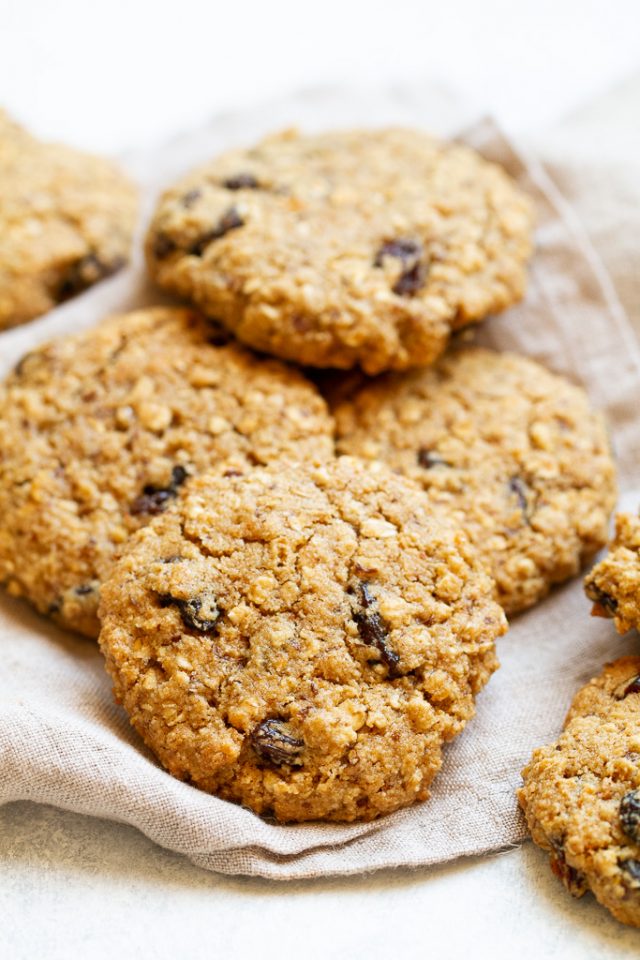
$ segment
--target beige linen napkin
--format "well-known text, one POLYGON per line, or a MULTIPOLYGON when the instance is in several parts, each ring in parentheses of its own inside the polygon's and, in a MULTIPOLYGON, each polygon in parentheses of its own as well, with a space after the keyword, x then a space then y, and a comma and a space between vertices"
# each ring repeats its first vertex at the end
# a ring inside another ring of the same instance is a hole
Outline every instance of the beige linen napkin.
POLYGON ((640 73, 575 112, 534 140, 534 145, 562 192, 577 209, 614 282, 616 289, 638 336, 640 336, 640 245, 640 133, 640 73))
MULTIPOLYGON (((620 640, 609 623, 591 617, 578 579, 557 591, 537 608, 515 619, 508 635, 498 644, 502 668, 479 698, 477 718, 448 750, 429 801, 371 824, 279 826, 173 779, 161 769, 131 730, 123 712, 113 704, 97 646, 86 640, 62 633, 19 602, 0 596, 0 802, 29 799, 132 824, 163 846, 187 855, 196 865, 219 871, 284 879, 355 873, 399 865, 424 865, 503 848, 521 840, 525 834, 515 797, 520 770, 534 747, 556 736, 571 695, 607 660, 632 650, 633 639, 620 640)), ((485 325, 479 336, 483 342, 529 354, 586 386, 594 402, 608 414, 618 454, 621 482, 633 502, 633 468, 640 456, 640 350, 608 277, 570 209, 534 160, 523 160, 490 122, 483 122, 464 137, 488 156, 503 163, 535 200, 538 215, 537 252, 525 303, 485 325)), ((248 142, 267 129, 295 121, 309 128, 344 124, 411 123, 448 133, 465 113, 440 91, 415 90, 353 94, 337 91, 315 93, 218 120, 204 130, 129 159, 129 165, 148 186, 147 202, 157 186, 225 145, 248 142)), ((159 298, 147 287, 140 264, 38 322, 0 336, 0 375, 4 374, 24 351, 47 336, 93 324, 106 312, 159 298)))

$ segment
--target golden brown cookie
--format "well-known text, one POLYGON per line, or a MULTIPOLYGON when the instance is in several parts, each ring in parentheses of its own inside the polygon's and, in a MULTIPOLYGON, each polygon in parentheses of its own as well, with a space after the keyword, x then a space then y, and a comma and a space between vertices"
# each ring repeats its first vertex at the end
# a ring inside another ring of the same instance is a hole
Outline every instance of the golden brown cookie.
POLYGON ((531 207, 525 197, 502 169, 486 161, 467 146, 442 142, 415 130, 391 129, 303 136, 290 131, 268 138, 251 149, 228 152, 174 185, 160 200, 146 241, 150 272, 161 286, 190 299, 210 315, 220 319, 240 340, 260 350, 310 366, 348 368, 360 365, 368 374, 430 363, 443 351, 453 331, 503 309, 521 298, 525 281, 525 264, 531 249, 531 207))
POLYGON ((0 330, 31 320, 121 268, 128 259, 138 206, 136 190, 126 177, 110 162, 61 145, 39 142, 14 123, 0 109, 0 330))
POLYGON ((150 308, 110 319, 79 335, 61 338, 26 356, 0 390, 0 580, 13 594, 23 596, 60 623, 93 636, 99 631, 96 616, 99 584, 130 534, 171 503, 192 475, 222 463, 230 472, 287 458, 320 459, 333 456, 332 420, 315 388, 298 373, 277 361, 263 361, 235 343, 220 343, 220 330, 189 310, 150 308))
POLYGON ((591 681, 575 697, 562 733, 557 742, 537 750, 523 772, 524 784, 518 795, 534 841, 550 853, 551 868, 573 895, 580 896, 589 889, 615 917, 625 923, 640 927, 640 701, 640 657, 626 657, 606 666, 602 674, 591 681))
POLYGON ((380 460, 424 486, 435 509, 452 515, 479 548, 497 584, 498 600, 509 615, 535 604, 554 585, 572 576, 606 542, 608 518, 615 501, 615 471, 602 418, 591 410, 585 392, 525 357, 472 347, 449 354, 432 368, 382 378, 363 386, 335 409, 339 452, 380 460))
POLYGON ((629 514, 619 514, 616 518, 615 536, 604 559, 593 568, 585 579, 585 588, 587 595, 593 602, 592 614, 613 618, 617 631, 622 634, 633 628, 638 629, 640 625, 640 517, 629 514))
POLYGON ((192 482, 182 499, 135 536, 101 592, 101 645, 116 692, 136 729, 172 775, 281 821, 370 819, 424 798, 441 764, 441 746, 460 732, 474 711, 474 698, 497 666, 493 641, 507 629, 504 614, 492 598, 492 587, 465 535, 435 521, 422 491, 382 467, 345 457, 319 466, 286 465, 225 476, 203 475, 192 482))

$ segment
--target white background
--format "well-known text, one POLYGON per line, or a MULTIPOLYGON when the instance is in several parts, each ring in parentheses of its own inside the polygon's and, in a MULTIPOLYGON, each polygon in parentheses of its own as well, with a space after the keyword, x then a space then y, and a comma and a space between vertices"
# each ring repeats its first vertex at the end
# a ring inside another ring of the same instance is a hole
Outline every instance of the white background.
MULTIPOLYGON (((42 135, 113 153, 190 128, 213 114, 299 87, 347 81, 362 84, 434 78, 494 113, 510 131, 527 135, 561 122, 562 116, 640 68, 640 0, 535 0, 443 0, 439 2, 319 0, 172 0, 109 0, 0 0, 0 103, 42 135)), ((490 858, 426 871, 384 873, 370 878, 284 885, 214 876, 157 847, 131 829, 28 804, 0 808, 0 960, 135 957, 172 958, 318 958, 473 957, 510 958, 614 958, 638 955, 640 933, 624 929, 589 899, 573 902, 550 875, 543 855, 531 846, 490 858)))
POLYGON ((638 0, 351 0, 41 0, 0 0, 0 98, 42 133, 106 151, 115 151, 194 125, 218 109, 227 109, 297 87, 325 83, 407 80, 434 76, 486 106, 515 131, 537 128, 640 66, 640 13, 638 0))

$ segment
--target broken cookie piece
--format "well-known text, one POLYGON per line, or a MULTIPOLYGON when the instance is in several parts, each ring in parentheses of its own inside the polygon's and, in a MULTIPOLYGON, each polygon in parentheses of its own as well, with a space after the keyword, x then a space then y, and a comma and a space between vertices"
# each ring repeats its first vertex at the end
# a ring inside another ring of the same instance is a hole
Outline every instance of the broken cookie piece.
POLYGON ((524 784, 518 795, 534 842, 549 852, 551 869, 574 897, 589 891, 618 919, 633 926, 640 926, 640 768, 637 761, 640 738, 640 687, 637 682, 640 671, 640 657, 625 657, 607 665, 601 673, 577 693, 567 717, 563 731, 556 742, 536 750, 523 773, 524 784))
POLYGON ((631 629, 640 629, 640 517, 630 514, 620 514, 616 517, 614 538, 610 544, 606 555, 589 573, 585 579, 585 589, 587 596, 593 603, 592 611, 593 615, 612 618, 619 633, 623 634, 631 629))

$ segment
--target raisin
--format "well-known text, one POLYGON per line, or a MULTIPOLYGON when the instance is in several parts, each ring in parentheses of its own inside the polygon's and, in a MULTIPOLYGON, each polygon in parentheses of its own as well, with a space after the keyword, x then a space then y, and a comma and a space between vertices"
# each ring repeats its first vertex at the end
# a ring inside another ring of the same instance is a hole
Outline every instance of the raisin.
POLYGON ((400 659, 397 653, 388 646, 388 634, 386 626, 377 609, 377 603, 367 583, 363 582, 358 585, 357 592, 358 600, 360 605, 353 615, 360 637, 366 645, 374 647, 379 651, 381 660, 387 668, 389 677, 394 678, 400 675, 399 667, 400 659))
POLYGON ((244 172, 234 175, 225 180, 223 184, 226 189, 233 191, 244 189, 259 189, 259 182, 253 174, 244 172))
POLYGON ((629 838, 636 842, 640 842, 640 790, 631 790, 624 795, 620 803, 620 821, 622 829, 629 838))
POLYGON ((230 343, 230 338, 228 334, 219 333, 221 334, 215 334, 211 336, 207 339, 207 343, 211 345, 217 347, 221 347, 226 346, 230 343))
POLYGON ((612 617, 616 614, 618 607, 618 601, 594 583, 588 583, 586 589, 587 595, 594 603, 594 607, 592 613, 595 615, 612 617))
POLYGON ((253 731, 250 738, 253 749, 260 758, 276 766, 284 765, 297 766, 302 765, 303 761, 300 755, 304 748, 304 741, 295 737, 288 733, 285 722, 278 719, 273 718, 262 721, 253 731))
POLYGON ((159 595, 160 607, 176 606, 185 626, 200 633, 209 633, 215 628, 222 614, 216 603, 216 599, 212 594, 189 599, 177 598, 168 593, 159 595))
POLYGON ((616 698, 622 699, 629 695, 633 693, 640 693, 640 675, 637 675, 628 682, 626 684, 621 694, 616 698))
POLYGON ((181 465, 175 465, 172 470, 171 488, 175 491, 185 482, 188 477, 188 471, 181 465))
POLYGON ((244 221, 235 207, 230 207, 222 216, 214 228, 206 233, 193 243, 188 252, 192 255, 197 256, 202 256, 207 246, 212 242, 221 238, 231 231, 239 228, 244 225, 244 221))
POLYGON ((61 302, 83 291, 98 281, 112 275, 124 266, 125 262, 124 258, 118 257, 108 263, 101 261, 95 254, 91 253, 77 260, 69 269, 57 292, 57 299, 61 302))
POLYGON ((417 461, 419 465, 427 469, 439 466, 450 467, 451 464, 437 454, 425 448, 420 448, 417 454, 417 461))
POLYGON ((156 515, 163 512, 169 502, 176 497, 179 487, 187 480, 188 474, 184 467, 178 465, 173 467, 171 481, 167 487, 158 487, 152 484, 148 484, 144 486, 142 494, 134 500, 130 507, 130 514, 135 515, 145 514, 156 515))
POLYGON ((155 238, 152 249, 153 255, 156 260, 162 260, 166 258, 177 249, 177 245, 175 241, 164 233, 158 233, 155 238))
POLYGON ((391 290, 397 295, 402 296, 412 296, 425 286, 427 271, 425 265, 417 262, 413 267, 403 272, 391 290))
POLYGON ((550 862, 551 869, 554 874, 564 885, 571 894, 576 897, 582 896, 588 887, 583 873, 567 863, 562 846, 554 843, 554 851, 551 855, 550 862))
POLYGON ((183 561, 185 559, 182 555, 174 554, 162 559, 162 563, 165 565, 172 564, 183 561))
POLYGON ((520 477, 514 476, 509 480, 508 485, 509 490, 516 498, 524 519, 528 521, 530 519, 531 511, 528 500, 528 487, 520 477))
POLYGON ((175 494, 170 488, 162 489, 158 489, 150 485, 144 487, 144 493, 135 499, 130 507, 130 513, 135 516, 145 514, 152 515, 156 515, 163 512, 169 501, 174 498, 175 494))
POLYGON ((228 345, 231 340, 231 336, 229 332, 223 328, 219 322, 210 318, 207 318, 207 323, 211 331, 207 338, 207 343, 216 347, 222 347, 228 345))
POLYGON ((392 257, 399 260, 403 265, 403 270, 392 288, 393 292, 400 296, 412 296, 424 286, 427 275, 427 266, 421 259, 423 252, 422 244, 418 241, 408 238, 398 238, 384 243, 378 250, 374 259, 374 267, 382 267, 385 257, 392 257))
POLYGON ((633 881, 640 882, 640 860, 633 858, 630 858, 618 861, 620 868, 628 874, 633 881))
POLYGON ((95 591, 95 586, 91 584, 82 584, 74 589, 74 593, 79 596, 85 596, 90 594, 95 591))
POLYGON ((196 188, 188 191, 183 197, 181 202, 182 202, 183 207, 189 209, 195 204, 202 194, 201 190, 196 188))
POLYGON ((385 242, 378 250, 374 260, 374 267, 381 267, 385 257, 391 257, 403 261, 409 261, 413 264, 422 254, 422 245, 417 241, 406 238, 401 238, 385 242))

